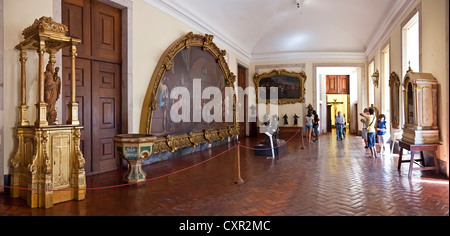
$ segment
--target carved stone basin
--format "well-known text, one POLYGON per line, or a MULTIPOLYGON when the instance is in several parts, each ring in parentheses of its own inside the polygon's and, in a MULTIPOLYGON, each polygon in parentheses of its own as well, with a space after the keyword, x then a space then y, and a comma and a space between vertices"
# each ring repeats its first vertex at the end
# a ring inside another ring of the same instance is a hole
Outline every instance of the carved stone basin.
POLYGON ((143 134, 121 134, 115 136, 114 139, 116 145, 116 149, 121 157, 127 161, 128 165, 128 171, 124 176, 124 180, 130 183, 141 182, 146 180, 146 173, 142 169, 142 162, 146 159, 152 154, 153 150, 154 141, 157 140, 155 136, 143 134))

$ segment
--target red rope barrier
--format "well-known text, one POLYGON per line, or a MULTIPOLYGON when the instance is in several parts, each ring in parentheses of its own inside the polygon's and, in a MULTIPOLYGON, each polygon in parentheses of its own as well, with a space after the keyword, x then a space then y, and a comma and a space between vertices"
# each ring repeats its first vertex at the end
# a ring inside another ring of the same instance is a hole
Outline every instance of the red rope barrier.
POLYGON ((251 147, 240 145, 241 147, 252 150, 262 150, 262 151, 275 149, 280 147, 284 145, 286 145, 296 137, 297 135, 301 130, 300 127, 295 134, 287 141, 283 144, 280 145, 273 148, 259 149, 251 147))
POLYGON ((140 182, 134 183, 129 183, 111 186, 99 187, 94 188, 74 189, 62 189, 58 190, 44 189, 35 189, 18 187, 4 186, 0 186, 0 187, 12 189, 18 189, 34 191, 52 191, 56 192, 61 191, 61 192, 66 191, 84 191, 82 190, 89 191, 94 190, 109 189, 127 186, 139 184, 147 182, 166 177, 188 170, 205 163, 210 161, 236 148, 239 145, 236 145, 231 148, 217 155, 203 161, 191 166, 163 175, 145 180, 140 182))
MULTIPOLYGON (((76 189, 62 189, 58 190, 44 189, 35 189, 19 187, 4 186, 0 185, 1 188, 16 189, 35 191, 52 191, 56 192, 61 191, 61 192, 66 191, 87 191, 107 189, 117 188, 122 187, 140 184, 170 176, 188 170, 205 163, 210 161, 218 157, 223 155, 239 146, 244 148, 249 149, 255 150, 255 148, 248 147, 240 144, 241 143, 239 143, 235 145, 235 146, 212 157, 196 164, 167 174, 145 180, 140 182, 134 183, 129 183, 111 186, 99 187, 92 188, 76 189)), ((275 147, 273 149, 277 148, 283 145, 287 145, 291 140, 297 136, 297 135, 301 130, 300 128, 286 143, 275 147)), ((272 148, 267 148, 269 149, 256 149, 259 150, 271 150, 272 148)))

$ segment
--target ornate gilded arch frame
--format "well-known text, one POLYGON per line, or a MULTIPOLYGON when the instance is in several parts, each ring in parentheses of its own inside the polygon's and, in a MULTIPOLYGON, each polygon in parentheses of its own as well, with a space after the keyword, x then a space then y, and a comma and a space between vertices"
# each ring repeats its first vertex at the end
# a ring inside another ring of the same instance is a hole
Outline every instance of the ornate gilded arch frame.
POLYGON ((392 127, 396 129, 400 128, 399 127, 399 118, 400 112, 399 114, 400 104, 400 89, 401 83, 399 77, 396 73, 397 72, 392 72, 390 76, 389 84, 390 88, 390 93, 391 113, 391 117, 392 127))
MULTIPOLYGON (((154 111, 156 110, 158 102, 157 97, 158 90, 165 73, 172 69, 174 57, 184 49, 196 46, 201 47, 204 51, 208 51, 213 57, 223 73, 225 80, 225 87, 230 87, 235 90, 234 84, 236 80, 236 76, 231 72, 225 59, 226 51, 219 49, 213 41, 213 35, 201 35, 190 32, 177 40, 163 53, 159 61, 153 74, 146 93, 142 108, 140 126, 140 133, 147 134, 151 134, 152 120, 154 111)), ((219 140, 223 140, 229 137, 234 137, 239 134, 239 126, 236 120, 236 95, 233 95, 233 127, 228 127, 215 130, 204 130, 200 133, 194 133, 190 132, 186 134, 174 136, 168 135, 162 138, 158 138, 155 143, 154 153, 160 153, 169 151, 174 152, 182 148, 189 147, 195 147, 202 143, 208 142, 211 143, 219 140)))
MULTIPOLYGON (((289 87, 290 84, 286 84, 282 82, 277 83, 276 81, 282 78, 286 81, 287 80, 292 80, 298 82, 298 88, 297 86, 292 90, 296 94, 293 96, 288 96, 284 97, 279 94, 279 98, 278 101, 279 105, 289 104, 304 103, 305 101, 305 96, 306 92, 305 83, 307 79, 306 73, 302 71, 303 72, 289 72, 283 69, 281 70, 274 70, 268 73, 260 74, 255 74, 253 79, 255 84, 256 90, 256 102, 259 103, 260 97, 258 88, 266 86, 263 84, 264 80, 270 79, 275 83, 275 87, 281 86, 285 86, 289 87)), ((266 104, 270 103, 270 97, 271 96, 267 95, 266 100, 266 104)))

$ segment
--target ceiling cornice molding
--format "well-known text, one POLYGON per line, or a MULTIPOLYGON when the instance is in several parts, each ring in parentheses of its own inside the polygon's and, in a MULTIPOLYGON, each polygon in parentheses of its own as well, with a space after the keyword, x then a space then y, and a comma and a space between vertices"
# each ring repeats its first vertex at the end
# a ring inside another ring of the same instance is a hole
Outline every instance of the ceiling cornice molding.
POLYGON ((223 45, 228 50, 235 54, 239 57, 246 61, 251 61, 251 53, 243 49, 234 42, 220 33, 211 26, 205 22, 198 18, 194 16, 187 10, 181 6, 172 2, 168 1, 158 0, 142 0, 152 6, 174 18, 190 27, 199 33, 204 34, 209 34, 214 35, 214 39, 215 43, 219 45, 223 45))
POLYGON ((367 61, 367 58, 364 52, 358 53, 359 52, 354 53, 340 52, 284 52, 282 53, 256 54, 253 54, 251 58, 251 63, 269 62, 278 61, 276 62, 297 61, 357 61, 367 61))
POLYGON ((214 35, 216 44, 221 45, 231 52, 235 54, 243 60, 250 63, 263 62, 303 60, 304 61, 367 61, 369 57, 372 57, 375 52, 398 23, 401 18, 416 0, 399 0, 387 15, 378 31, 374 33, 373 39, 369 44, 365 52, 306 52, 284 52, 257 54, 252 54, 251 51, 244 49, 236 43, 216 30, 206 22, 193 15, 186 9, 180 5, 170 1, 158 0, 143 0, 143 1, 183 23, 202 34, 209 34, 214 35))
POLYGON ((393 29, 399 22, 415 1, 416 0, 400 0, 402 1, 397 1, 395 5, 388 14, 378 31, 374 34, 373 39, 369 44, 365 53, 367 60, 373 56, 375 52, 387 38, 393 29))

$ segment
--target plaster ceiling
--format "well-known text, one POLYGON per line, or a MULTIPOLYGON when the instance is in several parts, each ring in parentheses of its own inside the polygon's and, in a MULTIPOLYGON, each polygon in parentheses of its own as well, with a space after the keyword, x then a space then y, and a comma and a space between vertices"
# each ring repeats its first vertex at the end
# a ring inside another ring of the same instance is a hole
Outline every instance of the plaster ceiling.
POLYGON ((299 10, 295 0, 147 0, 162 2, 187 18, 197 23, 207 30, 233 45, 249 57, 256 57, 295 53, 366 53, 368 49, 382 29, 394 15, 398 14, 409 0, 298 0, 302 3, 299 10))

